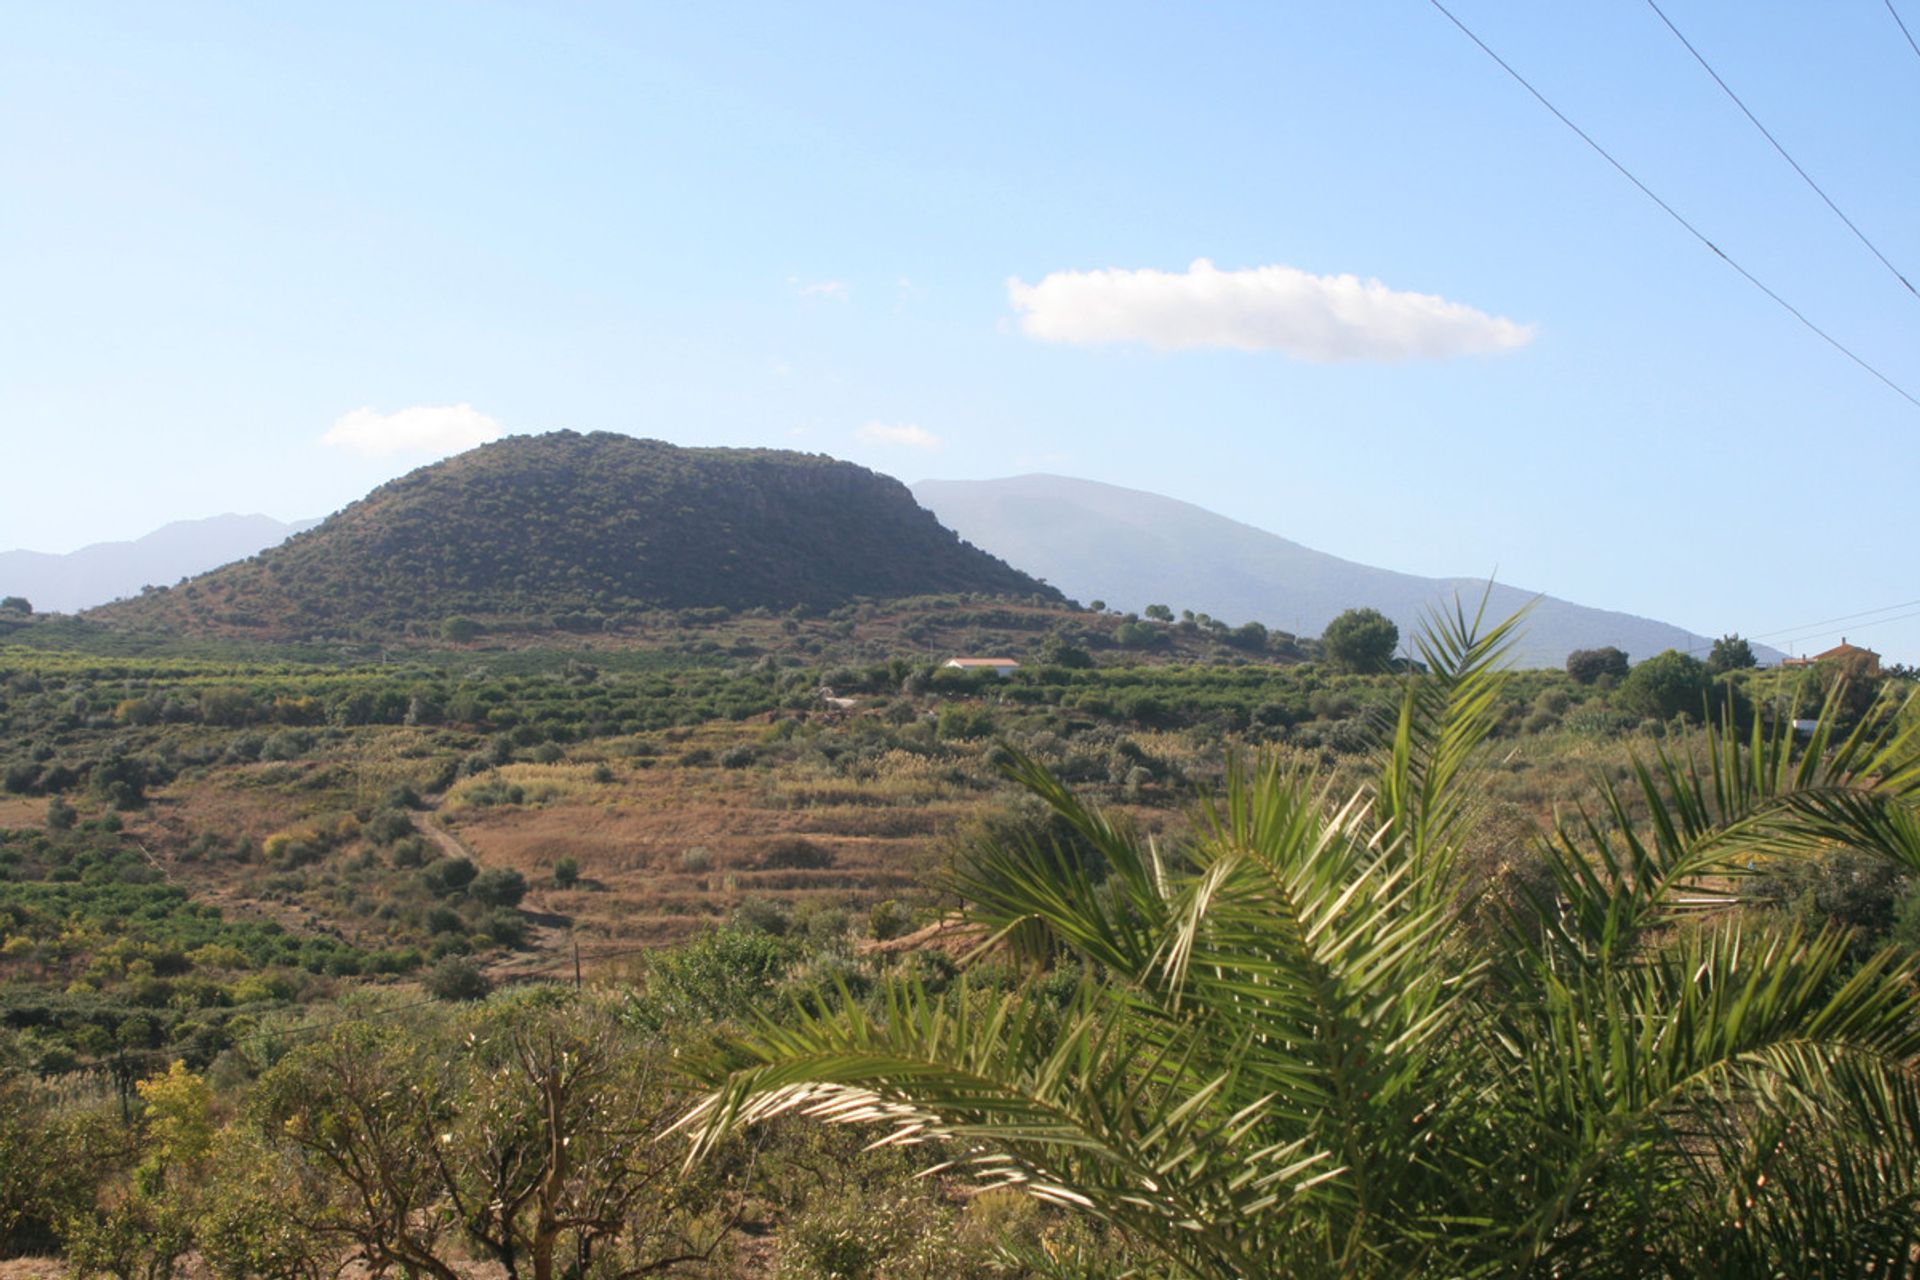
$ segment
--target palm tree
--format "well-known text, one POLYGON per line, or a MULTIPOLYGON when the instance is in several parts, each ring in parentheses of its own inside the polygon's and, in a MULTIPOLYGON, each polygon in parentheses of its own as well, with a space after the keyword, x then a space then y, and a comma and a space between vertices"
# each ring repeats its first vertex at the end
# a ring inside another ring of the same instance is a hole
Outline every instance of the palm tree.
POLYGON ((787 1113, 880 1127, 881 1141, 939 1143, 957 1167, 1111 1223, 1163 1271, 1186 1276, 1620 1275, 1912 1275, 1920 1232, 1920 1008, 1911 958, 1888 949, 1855 966, 1843 930, 1810 931, 1741 907, 1755 865, 1849 846, 1920 868, 1920 734, 1910 729, 1811 740, 1720 724, 1695 749, 1661 748, 1591 813, 1576 811, 1539 839, 1552 887, 1506 909, 1494 937, 1467 928, 1461 847, 1475 816, 1474 764, 1495 718, 1516 619, 1485 632, 1459 608, 1431 622, 1370 787, 1342 795, 1311 774, 1270 764, 1230 770, 1223 792, 1200 803, 1193 839, 1168 849, 1080 800, 1029 759, 1009 771, 1099 851, 1104 867, 1046 843, 983 849, 957 885, 993 942, 1035 960, 1074 956, 1090 974, 1066 1010, 1030 996, 887 982, 871 1004, 841 992, 753 1034, 685 1123, 697 1158, 735 1128, 787 1113))

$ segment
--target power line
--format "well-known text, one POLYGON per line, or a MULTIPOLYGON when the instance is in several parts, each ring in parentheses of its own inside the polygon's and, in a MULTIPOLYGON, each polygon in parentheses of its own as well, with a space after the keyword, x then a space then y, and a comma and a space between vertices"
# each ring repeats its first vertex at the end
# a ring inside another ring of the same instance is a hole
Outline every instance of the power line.
MULTIPOLYGON (((1856 630, 1919 615, 1910 613, 1886 618, 1874 616, 1900 609, 1910 609, 1920 606, 1920 598, 1854 613, 1781 628, 1766 633, 1752 633, 1739 637, 1751 641, 1771 642, 1771 647, 1779 648, 1818 636, 1834 634, 1833 630, 1817 630, 1839 624, 1855 623, 1850 629, 1856 630), (1775 637, 1790 637, 1788 640, 1774 640, 1775 637), (1861 619, 1874 619, 1870 622, 1857 622, 1861 619)), ((1718 642, 1712 641, 1690 647, 1686 652, 1690 654, 1705 652, 1718 642)))
POLYGON ((1428 1, 1434 7, 1542 105, 1680 226, 1756 288, 1796 319, 1805 327, 1916 408, 1920 408, 1920 398, 1911 393, 1827 332, 1730 256, 1693 224, 1653 191, 1592 137, 1577 125, 1438 0, 1428 1))
POLYGON ((1760 639, 1797 633, 1822 634, 1813 629, 1833 624, 1845 623, 1900 609, 1912 608, 1920 605, 1920 599, 1916 599, 1849 614, 1782 628, 1748 637, 1750 639, 1760 639))
POLYGON ((1890 0, 1885 0, 1886 7, 1917 57, 1920 56, 1920 43, 1916 42, 1915 38, 1902 19, 1890 0))
POLYGON ((1911 294, 1920 297, 1920 293, 1907 278, 1861 230, 1791 155, 1664 12, 1655 0, 1646 0, 1649 6, 1678 40, 1781 156, 1869 251, 1880 261, 1911 294))
MULTIPOLYGON (((1920 609, 1911 612, 1865 622, 1851 626, 1847 629, 1856 632, 1889 623, 1920 617, 1920 609)), ((1805 640, 1835 634, 1833 630, 1806 633, 1785 643, 1790 645, 1805 640)))

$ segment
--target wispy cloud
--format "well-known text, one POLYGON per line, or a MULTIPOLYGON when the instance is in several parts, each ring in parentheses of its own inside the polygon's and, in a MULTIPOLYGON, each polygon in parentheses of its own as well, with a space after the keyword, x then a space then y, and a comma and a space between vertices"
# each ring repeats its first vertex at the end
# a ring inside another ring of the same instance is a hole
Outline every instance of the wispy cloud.
POLYGON ((1008 280, 1008 296, 1027 335, 1043 340, 1085 345, 1138 342, 1160 349, 1213 348, 1280 352, 1299 359, 1320 362, 1438 359, 1511 350, 1531 341, 1535 329, 1434 295, 1392 290, 1381 282, 1350 275, 1319 276, 1280 264, 1225 272, 1202 258, 1182 273, 1119 269, 1053 273, 1030 285, 1016 278, 1008 280))
POLYGON ((852 286, 847 282, 835 279, 807 281, 791 275, 786 282, 795 293, 803 297, 816 297, 837 302, 846 302, 850 300, 852 286))
POLYGON ((856 429, 855 437, 863 443, 895 447, 906 447, 929 451, 937 451, 945 447, 945 441, 940 437, 915 424, 889 424, 872 420, 856 429))
POLYGON ((366 457, 382 457, 405 453, 446 454, 460 451, 500 438, 504 431, 495 420, 464 403, 450 406, 413 406, 386 415, 371 408, 360 408, 339 417, 322 437, 322 443, 366 457))

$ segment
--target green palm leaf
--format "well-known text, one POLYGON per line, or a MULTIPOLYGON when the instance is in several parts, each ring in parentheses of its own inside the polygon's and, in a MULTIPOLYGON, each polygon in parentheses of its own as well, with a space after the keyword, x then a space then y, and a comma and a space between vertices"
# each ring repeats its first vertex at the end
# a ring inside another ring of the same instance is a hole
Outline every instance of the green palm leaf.
POLYGON ((1219 794, 1200 797, 1188 841, 1164 849, 1072 793, 1030 758, 1013 755, 1008 772, 1072 829, 1093 855, 1040 841, 983 849, 956 872, 955 885, 990 938, 1037 963, 1068 954, 1091 975, 1063 1010, 1028 985, 996 997, 963 985, 939 995, 895 979, 867 1002, 839 990, 762 1027, 704 1076, 710 1092, 684 1122, 696 1158, 734 1128, 790 1113, 875 1126, 881 1142, 936 1143, 951 1167, 1105 1219, 1183 1275, 1836 1274, 1910 1249, 1920 1137, 1920 1008, 1911 958, 1888 950, 1855 967, 1848 934, 1753 923, 1738 912, 1753 864, 1850 847, 1920 868, 1920 740, 1911 728, 1832 733, 1833 704, 1808 742, 1783 729, 1712 726, 1696 744, 1660 747, 1541 840, 1552 889, 1514 915, 1503 946, 1474 948, 1464 928, 1455 852, 1479 810, 1473 768, 1497 718, 1515 620, 1486 631, 1459 606, 1432 619, 1367 791, 1336 795, 1310 773, 1232 761, 1219 794))

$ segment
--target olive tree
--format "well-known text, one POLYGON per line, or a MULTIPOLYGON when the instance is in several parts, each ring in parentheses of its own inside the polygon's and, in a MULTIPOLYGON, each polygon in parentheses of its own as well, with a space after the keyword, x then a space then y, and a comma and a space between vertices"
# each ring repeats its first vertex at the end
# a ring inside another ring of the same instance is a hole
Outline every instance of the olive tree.
POLYGON ((586 1275, 598 1260, 602 1272, 647 1272, 711 1256, 732 1226, 725 1214, 703 1217, 702 1210, 726 1200, 713 1176, 680 1177, 678 1154, 657 1141, 682 1097, 667 1081, 666 1059, 655 1041, 621 1019, 626 1005, 590 993, 543 988, 500 997, 474 1011, 455 1031, 461 1049, 456 1085, 460 1109, 441 1146, 449 1201, 464 1228, 514 1279, 586 1275))
POLYGON ((1343 612, 1329 623, 1322 636, 1322 650, 1329 662, 1344 670, 1357 673, 1373 673, 1387 670, 1399 640, 1398 627, 1390 620, 1373 608, 1356 608, 1343 612))
POLYGON ((1729 634, 1714 641, 1707 660, 1707 671, 1709 675, 1717 675, 1734 670, 1755 668, 1758 664, 1749 642, 1736 634, 1729 634))
POLYGON ((1566 663, 1567 674, 1578 684, 1593 685, 1606 676, 1617 680, 1625 678, 1629 670, 1628 654, 1614 646, 1604 646, 1599 648, 1575 650, 1569 653, 1566 663))
POLYGON ((1666 720, 1681 714, 1697 721, 1704 717, 1708 687, 1708 672, 1705 664, 1689 655, 1670 649, 1634 666, 1613 697, 1623 709, 1643 716, 1666 720))
POLYGON ((438 1280, 459 1280, 446 1248, 455 1222, 442 1190, 440 1136, 448 1131, 454 1112, 448 1064, 427 1023, 401 1027, 388 1019, 346 1022, 294 1050, 261 1078, 251 1101, 250 1118, 258 1138, 273 1150, 282 1179, 279 1212, 304 1232, 331 1243, 336 1253, 351 1253, 377 1272, 398 1268, 409 1275, 424 1272, 438 1280))

